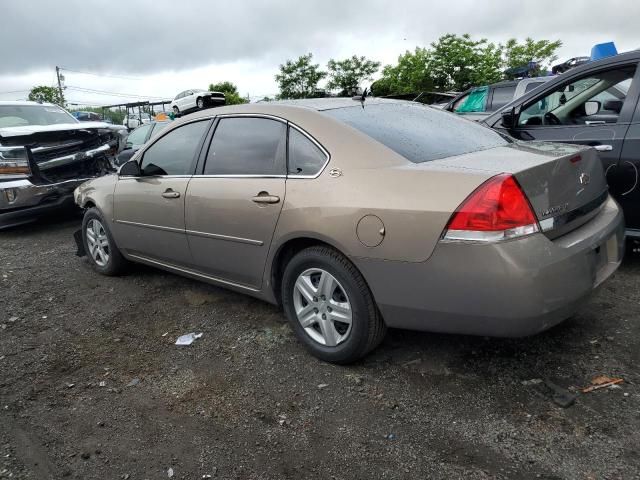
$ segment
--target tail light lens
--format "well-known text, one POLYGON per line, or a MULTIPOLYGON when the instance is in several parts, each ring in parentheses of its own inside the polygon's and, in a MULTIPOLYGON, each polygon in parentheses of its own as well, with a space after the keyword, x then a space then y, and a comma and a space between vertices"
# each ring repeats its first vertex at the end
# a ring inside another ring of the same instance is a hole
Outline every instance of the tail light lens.
POLYGON ((31 172, 30 171, 29 163, 26 150, 24 147, 0 147, 0 175, 28 176, 31 172))
POLYGON ((443 235, 444 240, 459 240, 493 242, 531 234, 539 231, 539 226, 531 205, 515 178, 509 174, 501 174, 489 179, 474 191, 458 208, 451 218, 443 235))

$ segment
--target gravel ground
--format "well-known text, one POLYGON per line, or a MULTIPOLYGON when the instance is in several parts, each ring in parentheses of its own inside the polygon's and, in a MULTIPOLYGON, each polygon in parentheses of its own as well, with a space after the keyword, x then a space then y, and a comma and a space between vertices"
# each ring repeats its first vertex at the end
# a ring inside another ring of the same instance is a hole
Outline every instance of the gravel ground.
POLYGON ((546 333, 527 339, 496 339, 390 331, 382 346, 360 363, 349 367, 330 366, 313 358, 295 340, 279 309, 257 300, 149 268, 135 266, 129 275, 114 279, 94 274, 84 259, 76 258, 72 232, 80 225, 77 217, 65 217, 0 233, 0 478, 39 479, 205 479, 410 479, 597 479, 640 478, 640 376, 637 369, 640 353, 640 258, 629 255, 619 272, 572 319, 546 333), (582 395, 578 390, 600 374, 624 377, 625 384, 582 395), (203 332, 204 336, 186 348, 173 345, 178 335, 190 332, 203 332), (554 402, 554 386, 562 398, 575 391, 576 403, 564 409, 554 402))

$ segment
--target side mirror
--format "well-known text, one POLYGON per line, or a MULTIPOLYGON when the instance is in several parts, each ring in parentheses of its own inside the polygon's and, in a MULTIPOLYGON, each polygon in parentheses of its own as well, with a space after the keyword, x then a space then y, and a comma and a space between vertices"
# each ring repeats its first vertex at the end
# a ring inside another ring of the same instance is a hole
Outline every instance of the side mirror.
POLYGON ((140 167, 137 161, 132 160, 127 162, 120 168, 119 172, 119 176, 136 177, 141 176, 141 172, 140 167))
POLYGON ((588 101, 584 104, 585 114, 587 116, 589 116, 597 114, 600 110, 601 106, 601 102, 597 101, 588 101))
POLYGON ((502 118, 501 123, 504 128, 510 129, 515 128, 516 124, 516 117, 515 108, 502 112, 501 116, 502 118))

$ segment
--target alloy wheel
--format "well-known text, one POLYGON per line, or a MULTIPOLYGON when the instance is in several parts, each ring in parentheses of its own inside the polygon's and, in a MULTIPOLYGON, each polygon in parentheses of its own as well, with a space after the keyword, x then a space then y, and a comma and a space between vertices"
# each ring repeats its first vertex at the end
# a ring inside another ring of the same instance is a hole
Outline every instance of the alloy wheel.
POLYGON ((201 109, 202 107, 203 109, 204 103, 203 99, 199 98, 198 100, 197 98, 197 107, 201 109))
POLYGON ((92 218, 87 223, 86 230, 87 246, 88 244, 89 253, 96 264, 101 267, 105 267, 109 263, 110 251, 109 241, 104 227, 99 220, 92 218))
POLYGON ((294 285, 293 304, 297 318, 307 335, 322 345, 330 347, 335 347, 347 339, 352 327, 352 307, 345 290, 335 277, 326 271, 318 268, 312 268, 304 271, 299 275, 294 285))

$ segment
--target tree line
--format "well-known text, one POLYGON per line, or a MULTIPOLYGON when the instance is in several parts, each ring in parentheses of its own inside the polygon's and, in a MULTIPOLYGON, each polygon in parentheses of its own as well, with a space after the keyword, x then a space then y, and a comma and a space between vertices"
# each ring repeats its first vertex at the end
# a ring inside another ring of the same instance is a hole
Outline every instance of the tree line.
MULTIPOLYGON (((398 57, 397 63, 384 66, 378 77, 369 87, 373 95, 382 96, 427 91, 463 91, 473 86, 491 84, 506 78, 505 72, 535 61, 533 75, 544 75, 558 58, 556 52, 563 45, 560 40, 536 40, 528 38, 521 42, 514 38, 502 44, 491 42, 484 38, 475 39, 468 35, 445 34, 425 48, 418 46, 412 51, 407 51, 398 57)), ((351 95, 366 82, 373 80, 380 69, 381 63, 363 56, 354 55, 343 59, 330 59, 323 70, 319 63, 314 63, 312 53, 307 53, 295 59, 289 59, 280 65, 275 77, 279 90, 276 99, 295 99, 325 96, 329 93, 340 95, 351 95)), ((56 87, 36 86, 30 91, 29 100, 54 103, 64 106, 65 100, 56 87)), ((209 84, 209 91, 223 91, 228 105, 248 103, 250 98, 240 96, 236 85, 228 81, 209 84)), ((263 101, 273 100, 266 96, 263 101)))
MULTIPOLYGON (((446 34, 426 47, 418 47, 399 56, 396 64, 383 66, 380 77, 370 86, 372 93, 377 96, 392 95, 424 91, 463 91, 473 86, 490 84, 505 79, 506 71, 536 62, 532 69, 532 75, 544 75, 553 62, 558 59, 556 52, 562 45, 562 41, 538 40, 527 38, 522 42, 512 38, 503 44, 490 42, 486 39, 474 39, 469 35, 446 34)), ((325 71, 318 64, 314 64, 312 52, 293 60, 288 60, 279 66, 279 71, 275 76, 279 89, 278 97, 285 99, 305 98, 324 95, 327 90, 342 95, 351 93, 355 88, 372 79, 382 65, 378 62, 356 55, 343 60, 329 60, 325 71), (329 79, 323 88, 319 85, 324 78, 329 79)))

